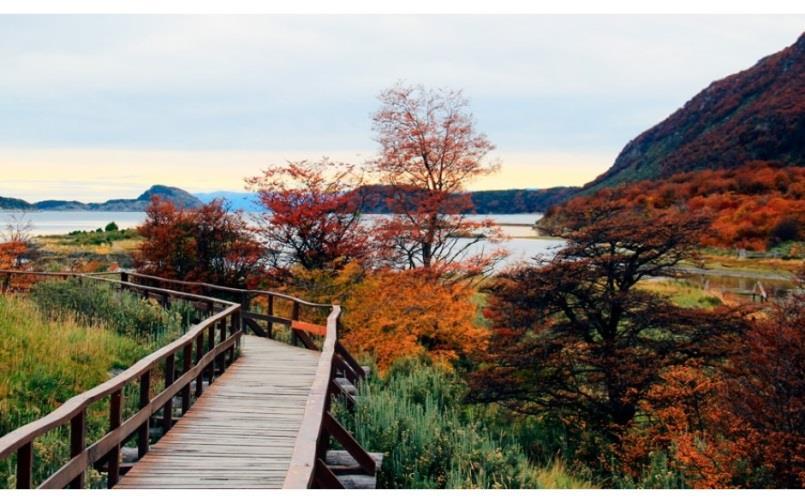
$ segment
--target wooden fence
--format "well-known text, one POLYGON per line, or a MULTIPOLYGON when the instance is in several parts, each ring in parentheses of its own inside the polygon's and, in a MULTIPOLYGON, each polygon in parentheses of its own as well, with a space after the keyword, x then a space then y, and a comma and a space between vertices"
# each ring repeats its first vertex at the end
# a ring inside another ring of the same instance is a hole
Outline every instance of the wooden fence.
POLYGON ((286 488, 343 487, 332 468, 325 464, 326 450, 332 439, 339 443, 358 463, 360 471, 374 476, 376 468, 375 461, 329 412, 333 395, 340 394, 351 408, 355 399, 339 382, 345 379, 355 386, 367 374, 338 340, 340 306, 313 303, 276 292, 225 287, 212 284, 168 279, 130 272, 117 272, 119 279, 108 278, 109 273, 89 274, 24 272, 0 270, 0 286, 3 292, 14 289, 13 276, 29 276, 38 280, 76 277, 82 280, 101 281, 168 304, 173 298, 188 301, 209 315, 178 339, 137 362, 131 367, 102 384, 72 398, 46 416, 13 431, 0 439, 0 461, 16 453, 16 488, 31 488, 33 484, 33 441, 60 426, 70 424, 70 460, 40 484, 40 488, 84 488, 86 470, 90 467, 107 470, 107 487, 113 487, 128 467, 120 465, 121 446, 136 437, 139 458, 148 453, 151 420, 158 412, 163 436, 179 418, 173 416, 174 397, 181 399, 182 415, 204 391, 204 376, 210 384, 217 374, 223 373, 236 358, 241 336, 249 329, 259 336, 273 337, 275 324, 288 326, 293 342, 311 350, 321 350, 321 354, 284 485, 286 488), (108 398, 109 432, 89 446, 86 439, 86 416, 88 406, 108 398), (130 384, 139 385, 138 411, 128 419, 123 419, 123 388, 130 384), (302 308, 330 310, 325 326, 301 320, 302 308), (152 396, 152 372, 163 369, 164 389, 152 396), (279 300, 289 304, 290 316, 278 315, 274 307, 279 300), (254 298, 263 298, 266 311, 248 310, 254 298), (238 301, 217 298, 214 294, 234 298, 238 301))

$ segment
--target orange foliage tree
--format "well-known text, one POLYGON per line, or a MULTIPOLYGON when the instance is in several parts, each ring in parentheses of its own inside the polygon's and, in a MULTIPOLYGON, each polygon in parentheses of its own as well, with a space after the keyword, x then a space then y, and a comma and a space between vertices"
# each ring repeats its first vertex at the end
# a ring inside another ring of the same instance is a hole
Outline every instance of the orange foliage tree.
POLYGON ((214 201, 194 210, 178 209, 168 201, 154 197, 146 212, 146 222, 138 229, 144 240, 133 257, 139 272, 184 280, 208 282, 236 287, 244 287, 262 271, 261 261, 262 249, 239 214, 228 212, 220 201, 214 201))
POLYGON ((445 284, 435 279, 431 274, 420 271, 406 271, 398 272, 386 271, 372 274, 354 288, 345 305, 345 332, 344 343, 349 350, 374 356, 380 370, 385 370, 397 358, 425 356, 440 364, 447 364, 478 350, 483 351, 486 346, 487 331, 476 325, 477 308, 472 300, 472 290, 457 284, 445 284))
POLYGON ((663 180, 643 181, 629 184, 613 189, 604 189, 590 196, 578 197, 562 205, 553 207, 547 214, 546 226, 553 228, 562 224, 562 214, 566 209, 586 205, 590 200, 615 198, 625 207, 639 207, 662 210, 680 206, 710 214, 712 218, 709 231, 701 234, 701 245, 762 250, 785 241, 805 240, 805 167, 792 167, 782 168, 756 162, 736 169, 705 170, 679 174, 663 180))

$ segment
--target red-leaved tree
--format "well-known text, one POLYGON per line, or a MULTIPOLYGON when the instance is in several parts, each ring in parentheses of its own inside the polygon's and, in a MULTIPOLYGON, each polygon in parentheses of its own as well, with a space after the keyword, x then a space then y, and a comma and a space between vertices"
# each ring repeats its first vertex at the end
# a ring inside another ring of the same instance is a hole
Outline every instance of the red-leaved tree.
POLYGON ((467 262, 469 249, 483 238, 499 235, 492 220, 470 221, 463 215, 474 212, 473 202, 465 190, 468 182, 497 171, 498 165, 484 162, 484 158, 494 147, 484 134, 477 131, 466 100, 460 91, 426 89, 421 86, 408 86, 400 84, 380 94, 381 107, 373 117, 373 128, 380 146, 380 154, 373 166, 380 182, 391 187, 387 204, 393 215, 384 219, 377 229, 380 242, 384 243, 382 256, 390 263, 407 268, 457 267, 463 265, 471 271, 480 271, 489 266, 498 256, 489 256, 467 262))
POLYGON ((146 210, 146 222, 138 229, 144 239, 134 257, 136 267, 139 272, 177 279, 207 282, 235 287, 242 287, 257 279, 261 271, 262 248, 254 237, 251 230, 240 214, 228 212, 221 201, 215 201, 193 210, 178 209, 171 202, 155 197, 146 210))
POLYGON ((269 166, 261 175, 246 179, 247 187, 257 192, 260 203, 265 211, 259 218, 259 233, 268 250, 268 255, 275 270, 286 271, 294 266, 300 266, 307 270, 338 270, 350 262, 364 260, 369 256, 368 234, 360 220, 360 193, 356 188, 360 186, 360 180, 353 165, 334 162, 324 158, 318 161, 289 162, 285 165, 269 166))

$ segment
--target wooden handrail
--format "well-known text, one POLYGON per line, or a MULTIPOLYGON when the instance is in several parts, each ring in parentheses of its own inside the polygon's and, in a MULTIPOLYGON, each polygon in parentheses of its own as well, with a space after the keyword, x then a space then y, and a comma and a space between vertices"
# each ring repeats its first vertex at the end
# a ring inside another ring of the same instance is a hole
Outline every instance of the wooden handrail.
MULTIPOLYGON (((63 487, 83 487, 83 472, 113 452, 117 452, 125 441, 147 426, 152 415, 171 406, 174 397, 181 394, 185 405, 184 399, 192 382, 209 369, 228 351, 231 355, 243 332, 239 328, 240 305, 215 298, 73 273, 44 273, 1 270, 6 274, 22 274, 57 277, 87 277, 95 280, 116 283, 127 288, 155 292, 184 299, 191 299, 221 304, 225 309, 212 315, 190 329, 181 337, 140 360, 120 374, 97 386, 71 398, 46 416, 19 428, 0 438, 0 460, 17 452, 17 488, 30 488, 32 483, 32 444, 36 438, 62 425, 71 423, 71 459, 41 484, 42 488, 63 487), (87 446, 84 437, 86 411, 88 406, 110 396, 110 429, 101 439, 87 446), (177 353, 191 357, 195 347, 196 352, 193 365, 186 364, 180 376, 174 379, 174 370, 166 373, 166 387, 154 397, 149 396, 151 372, 164 361, 174 360, 177 353), (141 391, 139 411, 126 420, 121 420, 119 398, 124 386, 139 382, 141 391), (223 331, 219 339, 211 338, 212 343, 205 348, 203 337, 218 325, 223 331)), ((117 480, 117 472, 109 478, 110 488, 117 480)), ((141 450, 147 450, 147 445, 141 445, 141 450)), ((225 357, 221 369, 225 370, 225 357)), ((200 389, 196 389, 196 396, 200 395, 200 389)), ((144 436, 146 443, 148 439, 147 432, 144 436)), ((229 364, 234 359, 230 355, 229 364)))
MULTIPOLYGON (((341 443, 366 472, 374 472, 374 461, 330 413, 331 395, 344 389, 335 381, 339 372, 354 383, 365 376, 364 371, 338 341, 338 330, 341 306, 316 304, 287 295, 266 291, 243 290, 187 281, 179 281, 123 271, 120 278, 135 277, 160 280, 164 283, 206 287, 213 290, 269 295, 269 315, 250 313, 243 309, 244 302, 236 303, 212 297, 107 278, 110 273, 53 273, 0 270, 0 274, 27 274, 36 276, 79 277, 116 284, 123 288, 219 305, 224 308, 192 328, 180 338, 142 359, 115 377, 69 400, 51 413, 0 438, 0 460, 17 452, 17 487, 30 488, 32 481, 32 444, 36 438, 57 427, 71 423, 71 459, 42 483, 39 487, 82 487, 83 473, 89 467, 119 452, 121 445, 131 437, 137 436, 140 457, 148 451, 148 429, 151 416, 163 409, 164 432, 170 427, 173 397, 181 395, 183 413, 191 406, 189 387, 192 381, 196 383, 195 398, 201 396, 203 375, 212 375, 216 367, 226 368, 226 353, 230 354, 229 363, 234 359, 234 347, 244 332, 244 322, 253 314, 254 318, 287 324, 296 338, 302 341, 307 349, 317 350, 308 335, 324 336, 321 353, 284 484, 284 488, 304 488, 340 484, 324 462, 327 444, 331 436, 341 443), (110 396, 110 431, 99 440, 87 446, 82 435, 87 406, 110 396), (119 396, 125 386, 137 382, 140 386, 139 411, 125 421, 119 415, 119 396), (299 320, 299 305, 331 308, 325 327, 299 320), (152 398, 149 393, 151 373, 164 360, 169 371, 165 375, 165 389, 152 398), (275 296, 294 302, 291 319, 273 315, 272 301, 275 296), (177 352, 185 358, 182 373, 174 379, 173 365, 177 352), (220 339, 215 336, 216 325, 222 330, 220 339)), ((109 476, 108 483, 110 487, 118 480, 116 473, 109 476)), ((117 462, 109 461, 109 467, 118 466, 117 462)))
POLYGON ((318 445, 323 426, 324 416, 329 404, 330 383, 334 376, 333 360, 335 353, 335 346, 337 339, 337 327, 340 314, 340 305, 334 305, 330 314, 327 319, 326 332, 321 354, 309 396, 306 405, 302 423, 297 438, 288 471, 282 488, 300 489, 311 487, 317 456, 318 445))
POLYGON ((129 271, 122 271, 132 277, 137 277, 159 281, 164 283, 179 284, 187 286, 202 287, 220 291, 235 293, 243 293, 255 295, 269 295, 277 298, 281 298, 295 303, 301 305, 314 308, 325 308, 329 309, 333 306, 330 304, 325 304, 309 302, 294 296, 268 290, 250 289, 235 288, 203 282, 186 281, 174 279, 167 279, 156 276, 129 271))
MULTIPOLYGON (((364 371, 351 356, 344 358, 341 353, 348 354, 338 341, 338 329, 341 310, 340 305, 334 305, 327 321, 319 362, 303 416, 303 420, 297 437, 288 471, 282 488, 297 489, 322 487, 331 488, 343 488, 337 477, 330 471, 325 462, 327 446, 331 437, 341 444, 356 460, 366 473, 374 475, 376 467, 374 459, 364 450, 330 413, 332 394, 344 391, 336 379, 339 369, 343 369, 354 382, 365 376, 364 371)), ((294 322, 295 328, 317 334, 321 330, 302 322, 294 322)))

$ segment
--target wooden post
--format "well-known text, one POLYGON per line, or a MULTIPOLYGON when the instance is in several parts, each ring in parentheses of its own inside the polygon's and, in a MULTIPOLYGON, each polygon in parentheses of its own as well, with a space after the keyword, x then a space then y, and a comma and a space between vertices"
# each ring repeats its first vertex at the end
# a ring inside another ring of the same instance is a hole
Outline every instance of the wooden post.
MULTIPOLYGON (((165 387, 166 389, 174 382, 175 362, 175 354, 171 354, 166 357, 165 366, 165 387)), ((172 426, 172 416, 173 400, 171 397, 163 408, 163 414, 162 421, 163 435, 167 433, 172 426)))
MULTIPOLYGON (((86 443, 86 427, 85 420, 86 410, 83 409, 71 419, 70 434, 70 452, 71 458, 77 457, 84 451, 86 443)), ((78 489, 83 488, 84 484, 85 473, 83 470, 80 474, 70 481, 69 486, 71 488, 78 489)))
POLYGON ((245 319, 245 315, 249 308, 250 298, 248 292, 244 291, 241 294, 241 300, 240 302, 241 306, 240 325, 240 330, 245 332, 246 328, 245 319))
MULTIPOLYGON (((138 453, 140 459, 149 451, 150 421, 150 417, 138 428, 138 453)), ((150 369, 140 376, 139 404, 139 408, 142 409, 148 406, 150 402, 150 375, 151 371, 150 369)))
MULTIPOLYGON (((299 320, 300 312, 300 304, 294 300, 292 310, 292 321, 296 321, 299 320)), ((295 329, 292 326, 291 330, 292 336, 292 343, 295 344, 298 342, 298 336, 295 329)))
MULTIPOLYGON (((208 329, 208 348, 207 353, 213 350, 215 346, 215 325, 213 322, 208 329)), ((209 363, 208 379, 208 383, 212 384, 215 374, 215 360, 214 359, 209 363)))
MULTIPOLYGON (((267 311, 267 316, 274 316, 274 299, 273 295, 269 294, 268 296, 267 311)), ((267 324, 268 331, 267 331, 269 339, 273 339, 273 323, 270 319, 267 324)))
MULTIPOLYGON (((196 358, 195 363, 198 364, 205 353, 204 348, 204 335, 202 331, 197 337, 195 341, 196 343, 196 358)), ((201 396, 203 391, 203 371, 200 371, 196 379, 196 384, 195 395, 197 398, 201 396)))
MULTIPOLYGON (((108 455, 107 487, 112 488, 119 480, 120 456, 121 446, 118 442, 108 455)), ((122 419, 122 390, 119 390, 111 395, 110 406, 110 432, 115 430, 121 425, 122 419)))
POLYGON ((33 447, 32 446, 32 442, 28 442, 21 447, 17 452, 16 485, 16 489, 30 489, 32 485, 33 447))
MULTIPOLYGON (((239 310, 232 314, 231 322, 230 327, 230 335, 232 336, 240 330, 241 325, 240 314, 239 310)), ((227 352, 228 356, 228 365, 230 365, 234 362, 235 352, 235 345, 233 344, 227 352)))
POLYGON ((129 274, 126 272, 121 272, 120 275, 121 284, 120 287, 121 291, 126 290, 127 288, 127 284, 125 283, 129 282, 129 274))
MULTIPOLYGON (((227 327, 226 318, 220 320, 218 324, 219 334, 219 343, 223 343, 226 339, 227 335, 226 333, 227 327)), ((225 369, 225 354, 221 352, 216 358, 216 366, 219 370, 219 374, 223 373, 225 369)))
MULTIPOLYGON (((183 356, 183 374, 189 372, 192 366, 192 354, 193 346, 192 342, 188 342, 184 347, 183 356)), ((191 394, 190 383, 188 383, 184 388, 182 392, 182 415, 186 414, 190 407, 191 394)))

